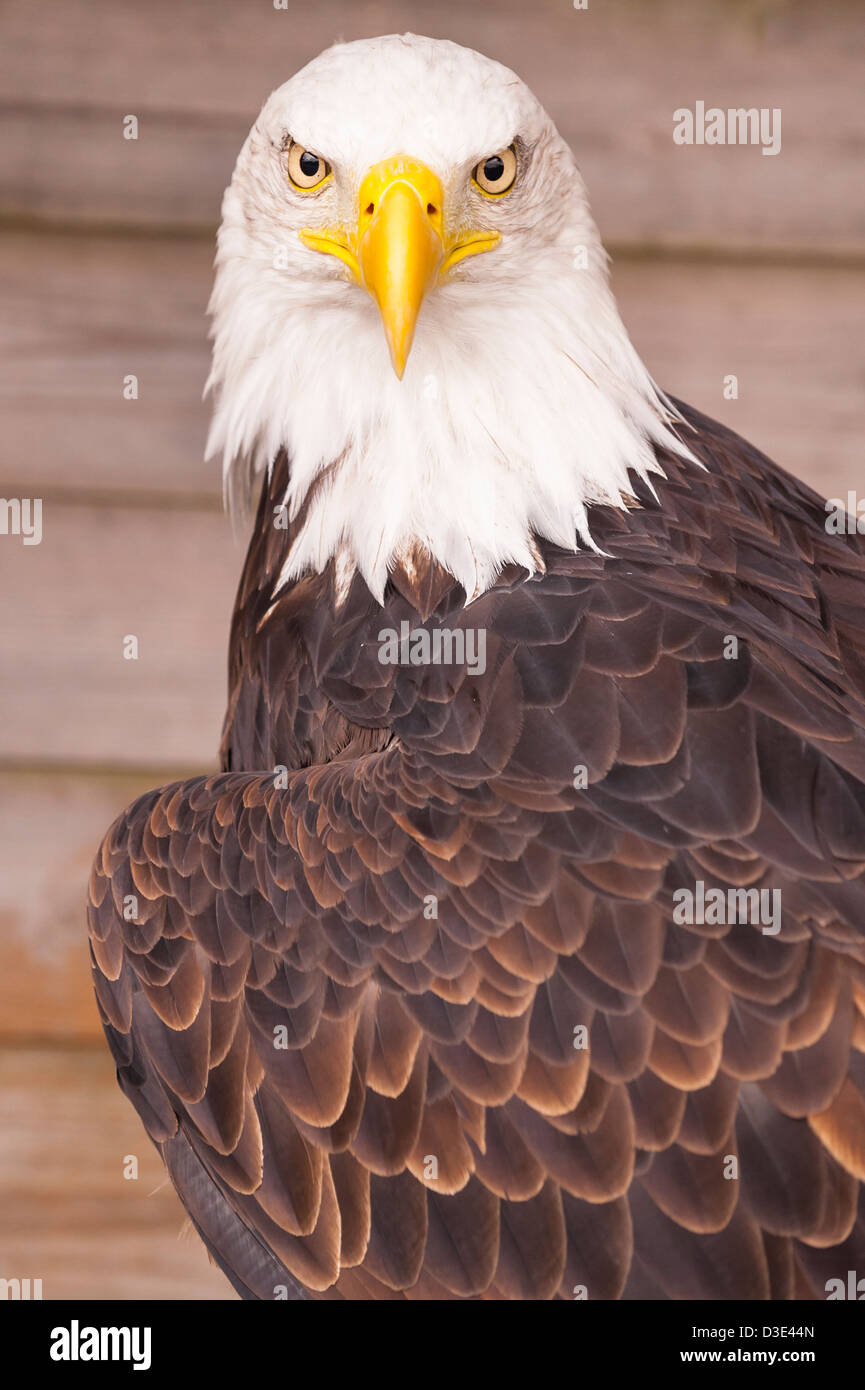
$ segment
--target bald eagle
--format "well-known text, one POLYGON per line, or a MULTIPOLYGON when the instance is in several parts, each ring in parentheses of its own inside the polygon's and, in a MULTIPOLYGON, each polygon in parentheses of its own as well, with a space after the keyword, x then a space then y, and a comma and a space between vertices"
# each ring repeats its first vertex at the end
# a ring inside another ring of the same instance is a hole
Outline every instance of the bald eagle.
POLYGON ((510 70, 457 45, 408 35, 336 45, 269 97, 241 152, 223 206, 213 298, 212 451, 223 455, 228 493, 260 496, 231 630, 228 703, 219 773, 159 788, 137 800, 108 831, 91 872, 89 918, 95 992, 118 1074, 208 1251, 245 1299, 782 1299, 826 1296, 828 1281, 865 1268, 865 557, 857 536, 827 534, 823 501, 737 436, 658 390, 627 337, 608 286, 604 254, 574 157, 533 95, 510 70))

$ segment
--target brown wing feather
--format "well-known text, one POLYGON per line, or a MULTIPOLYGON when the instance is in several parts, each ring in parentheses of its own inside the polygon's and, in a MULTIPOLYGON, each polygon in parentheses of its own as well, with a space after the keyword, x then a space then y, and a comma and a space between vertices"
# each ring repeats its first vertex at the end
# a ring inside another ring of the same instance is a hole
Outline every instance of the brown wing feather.
POLYGON ((704 471, 665 455, 657 500, 637 482, 632 509, 591 512, 598 553, 542 549, 546 573, 531 579, 513 568, 473 604, 421 553, 397 570, 380 607, 358 579, 337 607, 332 573, 304 578, 273 602, 272 589, 292 535, 267 524, 288 476, 281 456, 263 495, 233 620, 223 773, 157 790, 136 802, 107 834, 91 874, 89 915, 95 991, 123 1090, 137 1109, 202 1237, 243 1297, 450 1298, 779 1298, 820 1296, 825 1280, 865 1264, 865 885, 865 554, 857 537, 827 535, 821 501, 727 431, 686 409, 704 471), (402 623, 486 630, 487 668, 387 666, 378 661, 378 632, 402 623), (749 922, 679 921, 675 903, 700 879, 708 889, 781 890, 781 930, 769 936, 749 922))

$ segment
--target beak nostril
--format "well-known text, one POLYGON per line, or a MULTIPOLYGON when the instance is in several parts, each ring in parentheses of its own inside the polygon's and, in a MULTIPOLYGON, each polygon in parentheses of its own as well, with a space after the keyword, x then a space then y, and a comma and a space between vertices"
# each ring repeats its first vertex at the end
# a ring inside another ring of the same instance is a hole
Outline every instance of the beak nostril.
POLYGON ((437 207, 431 202, 427 204, 427 214, 431 217, 436 215, 438 211, 437 207))
POLYGON ((367 215, 372 216, 374 212, 375 208, 374 202, 370 202, 365 211, 367 215))

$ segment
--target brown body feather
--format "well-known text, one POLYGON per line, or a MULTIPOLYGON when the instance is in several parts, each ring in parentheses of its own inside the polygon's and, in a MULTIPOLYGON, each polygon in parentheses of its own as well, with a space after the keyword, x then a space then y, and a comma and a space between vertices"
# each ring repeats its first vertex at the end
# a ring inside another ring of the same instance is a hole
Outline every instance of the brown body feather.
POLYGON ((458 586, 420 554, 395 573, 381 608, 358 578, 337 607, 332 573, 304 578, 273 603, 272 592, 291 535, 268 524, 288 467, 281 456, 264 491, 233 620, 223 774, 161 789, 137 801, 108 833, 93 870, 89 911, 96 993, 120 1076, 209 1250, 245 1297, 573 1298, 752 1298, 824 1297, 824 1281, 865 1265, 865 624, 865 555, 856 537, 826 535, 822 502, 729 432, 686 410, 704 472, 664 454, 657 500, 644 491, 629 512, 595 507, 591 527, 603 554, 542 548, 547 573, 531 579, 512 569, 468 608, 458 586), (487 668, 382 665, 378 632, 408 624, 486 629, 487 668), (781 889, 783 912, 777 937, 749 924, 674 923, 673 893, 700 880, 715 888, 781 889), (738 657, 725 658, 725 637, 738 639, 738 657))

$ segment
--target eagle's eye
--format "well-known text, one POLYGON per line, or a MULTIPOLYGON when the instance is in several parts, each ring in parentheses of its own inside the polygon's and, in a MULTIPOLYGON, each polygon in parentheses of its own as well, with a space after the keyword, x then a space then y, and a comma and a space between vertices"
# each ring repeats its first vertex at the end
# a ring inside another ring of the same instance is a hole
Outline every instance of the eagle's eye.
POLYGON ((317 155, 292 141, 289 147, 287 159, 287 171, 293 186, 301 191, 309 191, 321 185, 331 172, 329 165, 317 155))
POLYGON ((493 196, 507 193, 514 184, 517 171, 517 159, 515 149, 511 146, 483 159, 475 168, 473 172, 474 181, 485 194, 493 196))

